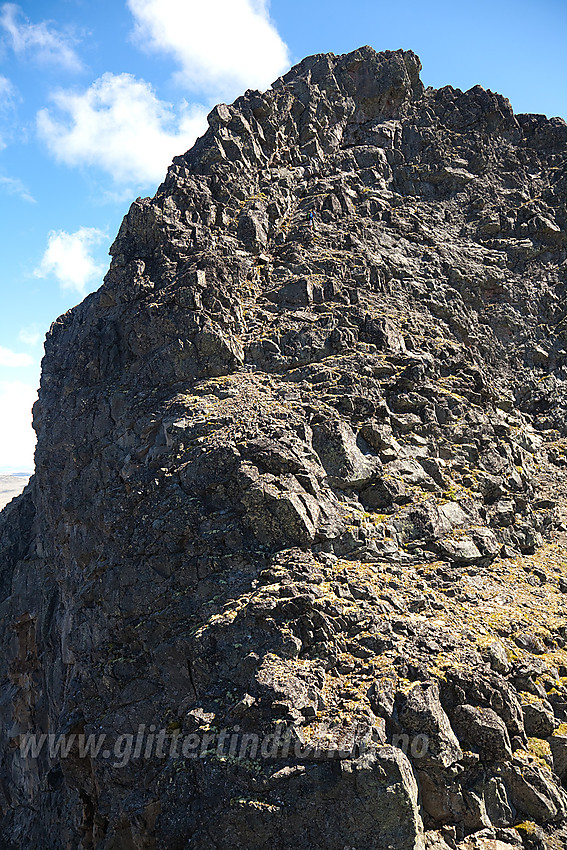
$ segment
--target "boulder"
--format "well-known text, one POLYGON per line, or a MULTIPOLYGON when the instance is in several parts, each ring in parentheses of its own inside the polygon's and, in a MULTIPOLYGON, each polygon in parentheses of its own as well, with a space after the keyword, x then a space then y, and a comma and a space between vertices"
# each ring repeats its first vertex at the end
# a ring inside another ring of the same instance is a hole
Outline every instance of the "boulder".
POLYGON ((560 730, 556 730, 548 740, 550 745, 553 761, 553 770, 564 784, 567 780, 567 735, 563 734, 558 734, 560 730))
POLYGON ((522 712, 526 734, 531 737, 541 738, 545 739, 552 735, 558 723, 555 718, 553 711, 549 703, 531 698, 527 701, 522 701, 522 712))
POLYGON ((502 771, 502 776, 506 785, 511 803, 522 817, 544 824, 551 822, 557 822, 563 819, 567 811, 567 793, 556 784, 551 773, 535 763, 516 763, 505 765, 502 771))
POLYGON ((439 698, 439 689, 436 682, 427 682, 422 684, 416 684, 405 694, 400 694, 398 698, 398 717, 405 731, 413 735, 421 735, 426 743, 416 756, 422 765, 423 760, 431 760, 447 768, 462 758, 462 752, 457 739, 452 729, 448 718, 441 705, 439 698))
POLYGON ((467 705, 459 705, 451 715, 451 724, 462 747, 478 752, 482 760, 489 763, 510 758, 512 754, 509 736, 505 724, 492 709, 467 705))
POLYGON ((318 455, 327 475, 329 484, 340 489, 356 488, 360 489, 369 484, 375 475, 381 471, 382 465, 378 458, 365 456, 357 446, 355 433, 346 423, 340 420, 332 420, 312 423, 313 437, 313 448, 318 455))
MULTIPOLYGON (((409 762, 399 749, 391 747, 383 747, 365 753, 356 759, 299 765, 296 769, 279 771, 272 779, 273 790, 258 797, 243 796, 227 809, 226 817, 215 826, 215 842, 221 847, 245 848, 260 840, 264 846, 277 846, 285 850, 341 850, 352 846, 377 850, 424 850, 423 829, 417 799, 417 788, 409 762)), ((202 850, 209 845, 208 830, 198 824, 192 839, 193 846, 202 850)))

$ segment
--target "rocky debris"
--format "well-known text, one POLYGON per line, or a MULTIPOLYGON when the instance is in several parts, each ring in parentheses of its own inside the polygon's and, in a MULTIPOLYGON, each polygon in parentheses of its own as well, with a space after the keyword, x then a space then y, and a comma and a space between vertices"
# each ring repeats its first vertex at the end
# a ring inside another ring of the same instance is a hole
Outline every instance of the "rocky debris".
POLYGON ((307 58, 263 93, 252 91, 211 111, 207 133, 173 162, 155 197, 134 201, 111 248, 112 262, 101 289, 55 322, 48 336, 34 424, 38 435, 35 476, 0 517, 0 738, 0 843, 10 849, 163 850, 236 847, 470 850, 564 847, 567 817, 567 481, 565 288, 567 284, 566 124, 560 119, 514 114, 506 98, 481 88, 424 90, 415 53, 364 48, 344 56, 322 55, 307 58), (37 757, 23 751, 29 735, 107 735, 109 750, 43 749, 37 757), (136 756, 127 747, 142 728, 145 735, 136 756))

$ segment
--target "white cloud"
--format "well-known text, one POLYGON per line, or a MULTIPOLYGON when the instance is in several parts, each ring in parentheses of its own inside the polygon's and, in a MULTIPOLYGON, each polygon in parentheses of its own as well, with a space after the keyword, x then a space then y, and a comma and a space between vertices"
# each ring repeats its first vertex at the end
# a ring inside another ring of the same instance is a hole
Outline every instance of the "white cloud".
POLYGON ((21 367, 26 367, 32 365, 34 361, 30 355, 25 353, 19 354, 12 351, 0 345, 0 367, 16 368, 21 367))
MULTIPOLYGON (((184 102, 177 108, 159 99, 150 84, 127 73, 116 75, 107 71, 85 91, 59 91, 52 95, 53 107, 41 109, 37 116, 38 133, 56 159, 70 166, 95 166, 108 172, 118 186, 150 186, 161 181, 172 158, 186 151, 207 128, 205 107, 184 102)), ((288 50, 269 18, 265 0, 213 0, 203 3, 192 0, 127 0, 136 21, 136 37, 138 42, 151 49, 169 52, 180 66, 179 79, 185 86, 217 97, 234 96, 249 87, 266 87, 289 66, 288 50)))
POLYGON ((172 54, 181 69, 177 76, 178 81, 192 90, 204 91, 216 97, 232 98, 249 88, 266 89, 290 64, 288 49, 270 20, 266 0, 149 0, 128 0, 128 5, 136 21, 135 40, 142 47, 172 54))
POLYGON ((12 82, 6 77, 0 74, 0 102, 3 106, 11 102, 14 94, 14 88, 12 82))
POLYGON ((19 340, 26 345, 33 346, 37 345, 42 337, 42 334, 38 325, 34 323, 20 330, 18 336, 19 340))
POLYGON ((33 470, 36 437, 31 425, 32 419, 31 409, 37 397, 37 390, 32 386, 19 381, 0 381, 0 409, 2 413, 0 420, 0 469, 25 472, 33 470))
POLYGON ((17 178, 13 178, 0 175, 0 187, 9 194, 18 196, 23 200, 29 203, 36 203, 35 199, 31 194, 23 182, 17 178))
POLYGON ((14 108, 15 95, 16 95, 14 87, 10 80, 4 76, 0 75, 0 117, 3 125, 0 130, 0 150, 4 149, 7 143, 6 139, 6 135, 10 135, 9 127, 11 116, 10 114, 14 108))
POLYGON ((104 266, 97 264, 91 253, 91 248, 106 239, 106 234, 95 228, 81 227, 78 231, 70 234, 64 231, 53 231, 49 233, 47 247, 40 264, 34 273, 38 277, 44 278, 52 274, 58 279, 63 289, 75 291, 81 295, 85 294, 88 284, 100 278, 104 271, 104 266))
POLYGON ((193 144, 198 134, 206 129, 205 111, 202 107, 182 105, 180 116, 176 117, 170 105, 159 100, 149 84, 130 75, 106 73, 82 94, 63 90, 53 95, 54 104, 66 116, 60 121, 47 109, 40 110, 37 117, 38 131, 55 157, 68 165, 95 165, 108 172, 117 183, 132 183, 138 186, 160 182, 173 156, 183 153, 193 144))
POLYGON ((6 3, 1 7, 0 24, 8 35, 14 52, 19 55, 29 54, 40 61, 57 64, 71 70, 80 70, 82 65, 73 48, 71 38, 50 27, 48 23, 44 21, 36 24, 32 23, 25 17, 21 8, 14 3, 6 3))

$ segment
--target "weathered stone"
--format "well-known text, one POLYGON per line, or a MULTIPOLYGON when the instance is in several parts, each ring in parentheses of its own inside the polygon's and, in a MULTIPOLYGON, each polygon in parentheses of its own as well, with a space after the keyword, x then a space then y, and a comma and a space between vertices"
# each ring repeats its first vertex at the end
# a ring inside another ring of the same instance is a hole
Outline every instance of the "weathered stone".
POLYGON ((545 645, 542 639, 537 635, 527 632, 521 632, 513 636, 518 646, 536 655, 543 655, 545 652, 545 645))
POLYGON ((405 730, 411 733, 422 735, 427 742, 426 754, 419 753, 420 765, 424 758, 440 763, 443 767, 447 767, 459 760, 462 754, 458 741, 451 727, 449 720, 440 703, 438 684, 432 683, 417 684, 406 694, 400 695, 398 711, 399 719, 405 730))
POLYGON ((351 487, 360 488, 369 483, 382 466, 378 459, 364 456, 356 444, 355 434, 347 424, 339 420, 318 423, 312 425, 313 433, 313 448, 317 453, 327 474, 329 483, 342 489, 351 487))
POLYGON ((238 237, 249 249, 259 252, 265 248, 267 244, 267 222, 265 216, 259 214, 254 212, 246 212, 240 216, 238 223, 238 237))
POLYGON ((516 810, 523 816, 540 823, 556 822, 564 819, 567 811, 567 793, 555 784, 551 774, 535 764, 515 764, 505 766, 502 773, 512 803, 516 810))
POLYGON ((493 670, 498 673, 505 675, 510 671, 510 666, 504 646, 500 641, 494 640, 483 647, 483 654, 488 660, 493 670))
POLYGON ((439 541, 438 548, 441 555, 458 564, 474 564, 482 559, 482 553, 468 534, 463 534, 455 538, 445 538, 439 541))
POLYGON ((542 701, 537 701, 532 698, 528 701, 523 701, 522 710, 525 730, 527 735, 531 737, 546 738, 552 735, 557 725, 551 706, 542 701))
POLYGON ((567 735, 562 734, 558 734, 559 729, 548 738, 553 759, 553 767, 554 771, 564 784, 567 777, 567 735))
POLYGON ((498 827, 505 827, 513 823, 514 819, 514 813, 509 800, 505 784, 499 776, 492 777, 484 784, 483 791, 483 798, 486 814, 491 825, 498 827))
POLYGON ((242 364, 244 359, 242 347, 235 341, 221 332, 211 328, 206 328, 197 335, 194 344, 201 359, 205 362, 208 373, 213 376, 222 375, 242 364))
POLYGON ((480 836, 471 836, 459 844, 460 850, 516 850, 520 846, 516 843, 513 844, 490 837, 480 836))
POLYGON ((310 279, 301 279, 299 280, 290 282, 277 291, 276 295, 276 299, 279 303, 283 303, 307 306, 313 302, 313 285, 310 279))
POLYGON ((321 509, 316 499, 304 491, 295 477, 290 475, 286 477, 284 486, 271 480, 271 475, 260 476, 253 466, 245 469, 250 485, 243 490, 241 500, 246 509, 246 516, 253 533, 260 543, 270 546, 301 545, 311 542, 314 538, 318 523, 321 509))
MULTIPOLYGON (((305 765, 298 771, 281 774, 274 790, 258 800, 254 798, 242 799, 227 809, 226 817, 215 827, 215 840, 220 846, 245 848, 260 840, 265 846, 279 845, 284 850, 344 850, 345 846, 373 847, 377 850, 424 850, 423 831, 417 801, 417 787, 408 761, 397 748, 387 747, 366 753, 357 759, 305 765), (299 807, 294 804, 299 798, 303 802, 299 807)), ((211 845, 208 830, 198 825, 191 843, 200 850, 211 845)))
POLYGON ((391 507, 395 503, 404 503, 406 494, 406 488, 402 480, 393 476, 388 474, 382 475, 374 475, 371 485, 360 492, 360 500, 365 507, 370 510, 378 510, 391 507))
POLYGON ((155 197, 134 200, 112 247, 112 262, 101 288, 55 322, 46 338, 39 400, 34 407, 36 471, 24 493, 0 514, 0 846, 24 850, 188 848, 422 850, 421 813, 441 850, 516 844, 512 825, 533 821, 528 846, 566 842, 564 729, 555 722, 567 718, 564 647, 567 390, 567 325, 564 319, 567 125, 560 119, 515 115, 506 99, 483 88, 424 90, 414 53, 363 48, 350 54, 310 56, 263 93, 252 91, 211 111, 208 132, 173 162, 155 197), (105 734, 109 743, 138 733, 167 752, 132 756, 119 768, 105 754, 22 757, 28 733, 105 734), (167 749, 173 735, 198 737, 204 751, 186 756, 167 749))
POLYGON ((492 709, 475 707, 470 705, 461 705, 456 708, 451 717, 451 722, 462 747, 477 751, 483 761, 491 762, 509 759, 512 755, 508 732, 504 723, 492 709))
POLYGON ((285 707, 288 715, 297 721, 301 716, 314 717, 317 713, 321 690, 324 683, 324 675, 318 671, 318 675, 314 674, 307 668, 302 679, 294 674, 294 665, 286 660, 268 656, 262 663, 255 676, 254 695, 261 700, 268 700, 272 706, 285 707))

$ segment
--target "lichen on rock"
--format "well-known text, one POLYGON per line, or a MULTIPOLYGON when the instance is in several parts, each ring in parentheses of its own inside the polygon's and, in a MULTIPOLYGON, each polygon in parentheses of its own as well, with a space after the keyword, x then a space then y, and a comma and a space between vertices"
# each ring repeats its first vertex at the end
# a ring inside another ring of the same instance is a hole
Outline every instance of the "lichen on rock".
POLYGON ((276 848, 280 850, 500 850, 564 846, 567 823, 567 477, 565 288, 567 284, 567 125, 561 119, 515 114, 505 97, 483 89, 423 88, 415 53, 362 48, 349 54, 309 56, 263 93, 252 91, 210 112, 208 132, 175 160, 154 197, 134 201, 111 249, 113 260, 101 288, 55 322, 48 335, 34 425, 38 435, 35 476, 0 516, 0 844, 10 850, 182 850, 276 848), (88 738, 106 743, 81 752, 88 738))

